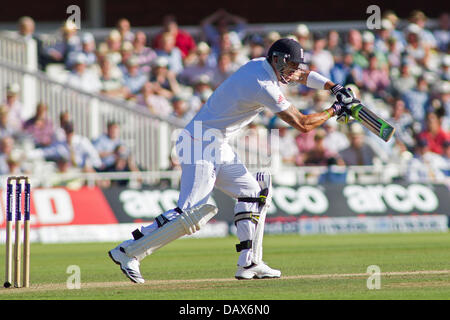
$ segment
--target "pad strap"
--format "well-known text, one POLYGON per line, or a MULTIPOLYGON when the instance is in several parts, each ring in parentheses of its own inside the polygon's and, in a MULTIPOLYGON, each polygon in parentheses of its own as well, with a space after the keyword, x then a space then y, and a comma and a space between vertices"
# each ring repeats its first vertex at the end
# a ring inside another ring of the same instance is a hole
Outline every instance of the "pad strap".
POLYGON ((245 249, 251 249, 252 247, 252 240, 245 240, 247 241, 242 241, 238 244, 236 244, 236 251, 239 252, 240 252, 245 249))
POLYGON ((259 197, 244 197, 238 198, 238 202, 239 202, 258 203, 259 207, 264 206, 266 203, 267 196, 269 192, 269 190, 270 189, 266 188, 262 190, 261 189, 259 197))
POLYGON ((260 202, 260 198, 258 197, 259 198, 245 197, 241 197, 243 198, 238 198, 238 202, 245 202, 254 203, 258 203, 260 202))
POLYGON ((132 233, 132 237, 133 235, 134 240, 137 240, 143 237, 145 235, 138 229, 134 230, 132 233))
POLYGON ((259 219, 259 213, 251 212, 242 212, 235 214, 234 221, 234 222, 237 227, 237 222, 241 221, 242 220, 250 220, 255 223, 257 224, 259 219))
MULTIPOLYGON (((163 226, 165 224, 170 221, 162 214, 155 218, 156 222, 157 222, 158 228, 163 226)), ((132 235, 135 241, 143 237, 145 235, 138 229, 137 229, 132 232, 132 235)), ((177 207, 173 210, 179 214, 182 214, 183 211, 178 207, 177 207)))
MULTIPOLYGON (((155 218, 156 222, 157 222, 158 228, 163 226, 165 224, 169 222, 170 220, 165 217, 163 213, 155 218)), ((173 210, 179 214, 182 214, 183 211, 178 207, 177 207, 173 210)))
POLYGON ((170 220, 166 218, 163 214, 161 214, 155 218, 156 223, 157 221, 158 228, 162 227, 162 226, 170 221, 170 220))

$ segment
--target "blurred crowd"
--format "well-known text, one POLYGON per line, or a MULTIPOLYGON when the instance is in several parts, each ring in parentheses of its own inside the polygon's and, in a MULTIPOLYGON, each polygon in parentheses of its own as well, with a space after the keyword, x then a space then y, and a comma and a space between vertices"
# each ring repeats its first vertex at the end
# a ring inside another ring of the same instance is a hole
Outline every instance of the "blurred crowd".
MULTIPOLYGON (((43 174, 55 172, 65 174, 61 181, 58 177, 47 177, 55 180, 45 182, 50 185, 62 185, 81 186, 86 182, 78 177, 78 173, 140 171, 134 160, 132 153, 126 144, 120 138, 120 125, 115 122, 108 122, 105 132, 91 141, 86 137, 75 133, 74 123, 69 112, 65 111, 60 114, 59 123, 54 123, 48 116, 48 106, 42 102, 37 105, 35 114, 30 118, 22 121, 20 115, 22 104, 19 98, 20 86, 16 83, 11 83, 6 90, 6 101, 0 105, 0 175, 43 174), (49 169, 45 164, 51 164, 49 169)), ((112 181, 106 180, 100 186, 109 187, 112 181)), ((127 184, 127 181, 115 181, 114 184, 127 184)))
MULTIPOLYGON (((162 117, 172 116, 189 121, 217 87, 242 65, 254 58, 265 56, 271 44, 282 36, 300 41, 310 68, 343 85, 351 86, 363 103, 369 108, 392 124, 396 129, 395 137, 386 143, 355 122, 347 126, 338 124, 332 118, 321 128, 302 134, 290 128, 269 112, 260 115, 244 134, 267 135, 267 129, 279 129, 279 151, 285 166, 313 166, 344 167, 348 165, 371 165, 379 163, 397 163, 407 168, 404 178, 410 181, 441 181, 450 175, 450 90, 449 13, 443 13, 437 19, 437 25, 430 28, 427 16, 421 11, 415 10, 401 20, 393 11, 384 11, 379 29, 315 32, 311 31, 307 24, 299 24, 287 35, 274 30, 263 34, 248 33, 246 19, 221 9, 200 21, 201 33, 194 36, 179 26, 175 16, 164 16, 159 33, 150 34, 132 27, 129 19, 121 18, 104 39, 95 38, 93 34, 79 30, 68 20, 58 31, 57 40, 49 44, 34 34, 35 26, 32 17, 22 17, 19 22, 19 33, 24 37, 33 37, 38 41, 39 68, 50 74, 56 70, 66 76, 60 78, 70 86, 117 99, 134 101, 138 107, 162 117)), ((0 174, 12 173, 16 170, 8 152, 18 133, 27 133, 36 147, 38 156, 56 161, 59 170, 63 171, 72 166, 85 171, 139 170, 133 161, 132 155, 118 137, 118 124, 93 142, 81 137, 69 137, 73 130, 69 115, 61 115, 61 124, 50 123, 46 115, 47 106, 40 103, 33 118, 19 121, 20 101, 16 100, 19 89, 15 83, 8 87, 8 95, 1 107, 0 174), (73 152, 79 152, 78 157, 74 160, 73 152)), ((289 85, 284 88, 287 98, 304 114, 320 111, 332 104, 334 98, 326 90, 313 90, 301 85, 289 85)), ((327 175, 327 179, 338 182, 341 176, 327 175)))

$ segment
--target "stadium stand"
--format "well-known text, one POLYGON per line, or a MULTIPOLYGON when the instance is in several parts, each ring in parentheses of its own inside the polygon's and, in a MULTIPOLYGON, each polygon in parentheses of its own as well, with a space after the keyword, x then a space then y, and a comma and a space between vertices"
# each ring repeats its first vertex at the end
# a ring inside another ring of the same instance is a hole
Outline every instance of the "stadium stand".
MULTIPOLYGON (((357 86, 362 102, 396 126, 397 132, 394 138, 386 144, 358 125, 342 126, 331 120, 322 128, 304 135, 284 126, 269 112, 263 113, 244 135, 257 134, 259 144, 269 144, 268 129, 279 129, 283 153, 281 162, 267 162, 267 155, 261 154, 253 165, 289 168, 297 173, 298 179, 309 183, 350 181, 391 181, 395 179, 410 181, 448 182, 450 169, 450 93, 449 14, 444 12, 431 29, 424 12, 416 10, 402 21, 391 11, 384 13, 380 30, 329 28, 325 22, 315 29, 303 23, 278 30, 251 32, 244 18, 220 11, 205 18, 199 26, 197 34, 191 34, 176 23, 176 17, 168 16, 157 33, 150 34, 143 29, 131 27, 133 22, 122 18, 108 33, 84 32, 68 21, 52 34, 35 34, 33 18, 27 17, 20 18, 18 30, 2 32, 0 36, 0 89, 1 117, 10 120, 0 121, 1 146, 13 143, 11 153, 1 150, 1 174, 11 174, 13 169, 32 174, 36 173, 59 172, 61 168, 74 165, 67 158, 50 161, 42 156, 42 149, 60 139, 62 124, 58 123, 61 113, 67 112, 75 125, 74 131, 99 147, 108 123, 120 123, 120 138, 137 165, 123 163, 112 171, 158 171, 171 170, 177 166, 170 147, 173 131, 191 119, 216 87, 234 71, 250 59, 265 55, 270 45, 280 37, 291 37, 299 41, 304 48, 312 70, 316 70, 342 84, 357 86), (48 117, 42 116, 39 108, 47 109, 48 117)), ((285 87, 285 95, 304 113, 311 113, 329 106, 332 102, 330 95, 298 85, 285 87)), ((113 147, 108 156, 119 159, 129 159, 113 147)), ((245 145, 237 145, 244 155, 252 151, 245 145)), ((105 171, 103 167, 94 168, 95 172, 105 171)), ((150 173, 150 181, 158 181, 150 173)))

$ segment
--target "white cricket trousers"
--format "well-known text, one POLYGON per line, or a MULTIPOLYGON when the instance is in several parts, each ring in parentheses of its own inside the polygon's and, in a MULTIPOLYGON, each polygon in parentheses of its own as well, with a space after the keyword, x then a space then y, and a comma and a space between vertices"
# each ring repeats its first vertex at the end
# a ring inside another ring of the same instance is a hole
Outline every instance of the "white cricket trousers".
MULTIPOLYGON (((260 186, 254 177, 241 162, 236 154, 228 143, 223 143, 216 151, 216 155, 211 159, 204 159, 194 160, 192 164, 186 163, 181 164, 182 172, 180 184, 180 192, 178 202, 178 207, 183 210, 202 204, 207 203, 210 195, 215 187, 231 197, 236 199, 242 197, 251 197, 255 198, 259 196, 260 186)), ((240 241, 253 240, 255 232, 255 223, 250 220, 241 220, 236 223, 238 240, 240 241)), ((236 202, 234 210, 235 214, 242 212, 258 212, 258 203, 240 202, 236 202)), ((251 264, 252 253, 252 249, 245 249, 241 251, 238 260, 238 266, 247 266, 251 264)), ((157 223, 151 225, 143 228, 141 232, 145 234, 157 228, 157 223)), ((177 213, 173 210, 169 210, 163 214, 170 220, 176 217, 177 213)))

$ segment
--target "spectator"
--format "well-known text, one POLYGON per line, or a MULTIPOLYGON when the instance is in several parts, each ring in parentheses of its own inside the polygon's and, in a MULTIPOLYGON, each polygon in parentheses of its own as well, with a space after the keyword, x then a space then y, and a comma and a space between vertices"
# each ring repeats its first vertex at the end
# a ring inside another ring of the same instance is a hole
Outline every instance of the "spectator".
POLYGON ((10 175, 22 175, 28 173, 30 173, 25 170, 25 168, 23 168, 21 158, 17 156, 14 156, 7 159, 7 164, 9 172, 7 173, 10 175))
POLYGON ((325 35, 321 33, 316 33, 314 37, 314 41, 312 53, 311 62, 315 64, 318 68, 318 72, 328 78, 330 78, 330 71, 334 64, 334 59, 330 52, 325 49, 327 41, 325 35))
POLYGON ((424 46, 421 40, 420 36, 421 32, 421 28, 414 24, 409 24, 406 30, 406 36, 407 44, 405 49, 408 60, 411 65, 417 65, 417 68, 415 68, 417 75, 421 73, 423 68, 427 68, 429 60, 430 54, 429 56, 430 51, 428 46, 424 46))
POLYGON ((336 63, 337 63, 341 62, 344 52, 340 42, 340 37, 339 33, 335 30, 330 30, 327 34, 327 41, 326 50, 331 53, 336 63))
POLYGON ((204 42, 200 42, 197 47, 196 54, 196 62, 191 65, 185 67, 183 71, 178 75, 178 78, 181 83, 185 85, 191 86, 194 84, 194 80, 200 76, 204 74, 209 75, 207 76, 212 77, 215 69, 211 66, 210 55, 210 49, 208 45, 204 42))
POLYGON ((352 29, 348 31, 347 36, 347 42, 345 47, 345 51, 354 53, 355 54, 361 50, 362 48, 362 38, 361 34, 358 30, 354 29, 352 29))
POLYGON ((22 16, 18 21, 18 32, 21 37, 26 40, 29 39, 35 39, 34 33, 35 31, 35 23, 33 19, 31 17, 27 16, 22 16))
POLYGON ((398 44, 401 51, 403 51, 403 50, 406 45, 406 43, 404 35, 402 31, 397 29, 398 25, 399 19, 395 12, 391 10, 388 10, 383 13, 382 18, 383 19, 388 20, 391 24, 392 25, 391 36, 395 39, 398 44))
POLYGON ((2 138, 6 136, 17 137, 19 136, 21 132, 20 130, 16 130, 11 124, 8 119, 9 117, 9 110, 7 106, 5 105, 0 105, 0 138, 2 138))
POLYGON ((284 165, 293 166, 295 165, 296 158, 299 154, 296 142, 291 130, 289 130, 290 126, 285 122, 277 117, 272 117, 274 123, 272 127, 278 130, 278 152, 282 162, 284 165))
POLYGON ((31 136, 33 140, 35 147, 39 148, 46 147, 52 144, 55 138, 54 133, 54 129, 52 121, 48 118, 48 106, 44 103, 40 102, 37 106, 35 115, 24 123, 24 132, 31 136))
POLYGON ((388 66, 392 71, 397 70, 401 66, 402 58, 401 60, 402 52, 400 48, 398 40, 392 37, 387 40, 387 58, 388 66))
POLYGON ((151 113, 158 116, 165 117, 169 115, 172 111, 172 107, 169 101, 166 97, 167 93, 165 93, 163 88, 160 86, 158 82, 147 82, 142 89, 142 93, 139 97, 137 102, 141 105, 146 106, 151 113))
POLYGON ((431 152, 442 155, 443 153, 443 145, 445 141, 450 140, 450 132, 444 131, 441 127, 441 121, 437 115, 433 112, 429 112, 426 117, 426 129, 419 134, 419 139, 426 141, 428 147, 431 152))
POLYGON ((196 112, 200 109, 207 100, 212 93, 213 92, 212 87, 211 78, 207 75, 201 75, 196 79, 194 80, 193 93, 189 103, 192 109, 196 112))
POLYGON ((315 130, 312 130, 305 133, 298 134, 295 138, 296 146, 297 144, 298 153, 296 157, 295 162, 297 166, 303 166, 306 153, 313 149, 315 144, 314 138, 315 134, 315 130))
POLYGON ((134 35, 132 31, 131 32, 131 28, 129 20, 125 18, 122 18, 117 21, 116 27, 121 37, 121 41, 124 42, 126 41, 133 42, 134 38, 134 35))
MULTIPOLYGON (((70 160, 63 158, 59 158, 55 161, 56 163, 57 173, 63 173, 68 174, 66 173, 70 172, 71 166, 70 160)), ((56 186, 56 185, 60 186, 62 185, 59 180, 58 182, 54 181, 52 184, 52 186, 56 186)), ((64 186, 66 185, 64 184, 63 184, 64 186)))
POLYGON ((416 183, 420 182, 424 183, 433 182, 442 182, 445 177, 442 169, 446 168, 446 161, 439 155, 429 150, 428 142, 425 140, 419 139, 417 143, 415 151, 414 156, 409 162, 407 167, 406 176, 407 181, 411 183, 416 183))
MULTIPOLYGON (((310 38, 310 32, 308 27, 304 24, 298 24, 294 32, 294 37, 295 35, 296 39, 300 44, 305 51, 305 53, 310 51, 311 49, 312 51, 312 42, 310 38)), ((306 54, 304 58, 307 58, 306 54)))
POLYGON ((116 71, 115 73, 111 61, 107 58, 103 58, 100 64, 101 75, 100 79, 101 85, 101 93, 107 96, 112 97, 120 98, 124 99, 127 95, 127 90, 124 84, 124 80, 121 72, 116 66, 116 71))
POLYGON ((114 152, 117 147, 124 144, 120 138, 120 128, 119 123, 110 120, 107 124, 107 132, 102 134, 92 142, 93 145, 97 151, 102 163, 98 170, 103 171, 110 167, 114 165, 115 160, 115 156, 114 152))
POLYGON ((66 125, 71 125, 72 123, 70 113, 67 111, 62 111, 59 115, 59 125, 55 130, 55 141, 61 142, 66 140, 66 136, 65 129, 66 125))
POLYGON ((168 66, 169 70, 178 75, 183 69, 183 63, 181 51, 175 45, 175 37, 172 33, 166 32, 161 36, 160 45, 162 49, 157 49, 156 52, 159 57, 166 57, 168 60, 168 66))
POLYGON ((94 36, 90 33, 84 33, 81 38, 82 47, 81 45, 81 51, 73 51, 69 53, 67 60, 66 67, 69 69, 71 69, 75 63, 75 60, 79 52, 85 53, 86 61, 86 66, 90 69, 94 67, 97 63, 96 46, 94 36))
POLYGON ((450 16, 448 12, 443 12, 439 17, 439 28, 434 31, 434 36, 436 40, 437 44, 437 48, 441 51, 446 52, 450 41, 450 16))
POLYGON ((126 66, 127 68, 126 72, 124 75, 124 85, 128 91, 127 99, 134 99, 136 96, 142 89, 145 84, 148 80, 147 76, 139 68, 139 62, 137 58, 133 56, 127 60, 126 66))
POLYGON ((363 75, 361 67, 360 67, 353 62, 353 54, 350 52, 346 52, 343 57, 342 63, 336 63, 330 71, 331 80, 336 83, 339 83, 343 85, 352 84, 356 84, 359 88, 363 83, 363 75))
MULTIPOLYGON (((128 41, 124 41, 121 46, 120 49, 121 60, 119 64, 117 65, 123 75, 127 73, 128 65, 128 60, 132 57, 134 57, 133 52, 134 48, 132 43, 128 41)), ((137 56, 135 59, 137 60, 137 56)), ((138 65, 139 67, 139 63, 138 61, 138 65)))
POLYGON ((97 74, 91 71, 86 69, 87 63, 87 59, 85 54, 79 51, 73 61, 74 64, 70 74, 67 78, 66 83, 70 86, 91 93, 98 93, 101 89, 102 85, 97 74))
MULTIPOLYGON (((267 130, 262 124, 257 117, 255 120, 249 123, 248 127, 244 131, 233 138, 233 144, 240 145, 241 149, 240 157, 245 161, 256 164, 260 158, 259 157, 263 157, 268 154, 269 150, 267 136, 267 130)), ((262 161, 271 161, 270 157, 262 161)))
MULTIPOLYGON (((234 43, 228 52, 230 56, 232 68, 233 72, 234 72, 238 69, 243 65, 249 61, 248 57, 242 52, 242 45, 239 43, 235 44, 234 43)), ((213 58, 214 63, 216 64, 217 62, 216 58, 213 58)))
POLYGON ((6 100, 4 104, 8 111, 8 122, 11 129, 18 132, 22 129, 23 123, 21 113, 23 109, 23 105, 19 100, 20 85, 16 83, 10 83, 6 88, 6 100))
POLYGON ((418 121, 421 125, 425 119, 425 115, 427 111, 430 99, 428 90, 429 88, 428 84, 424 77, 420 76, 417 80, 417 86, 414 88, 405 92, 402 96, 402 98, 405 102, 406 108, 409 110, 415 121, 418 121))
POLYGON ((450 129, 450 83, 449 81, 445 81, 440 83, 439 98, 441 102, 442 100, 443 117, 442 126, 445 130, 449 131, 450 129))
POLYGON ((45 49, 45 52, 48 59, 47 63, 60 63, 67 64, 67 59, 70 53, 76 51, 81 51, 81 41, 77 33, 77 27, 72 20, 67 20, 61 29, 62 39, 58 40, 55 44, 45 49))
POLYGON ((273 43, 281 38, 281 35, 276 31, 269 31, 264 38, 264 42, 265 52, 264 56, 267 56, 268 51, 270 47, 271 47, 273 43))
POLYGON ((336 158, 336 154, 327 149, 324 143, 324 139, 326 136, 326 131, 322 128, 318 128, 315 133, 314 138, 315 143, 312 149, 307 152, 304 159, 304 164, 308 166, 324 166, 328 164, 331 158, 336 158))
POLYGON ((49 185, 56 187, 65 187, 71 189, 79 189, 85 184, 85 180, 81 178, 79 174, 80 170, 78 168, 74 168, 71 164, 70 159, 60 158, 56 159, 56 171, 57 175, 52 175, 50 181, 49 185))
POLYGON ((369 67, 369 57, 376 55, 378 61, 378 65, 381 69, 387 67, 387 60, 385 56, 381 53, 375 50, 374 42, 375 38, 373 34, 369 31, 365 31, 362 36, 362 47, 359 51, 354 54, 354 62, 362 68, 365 69, 369 67))
POLYGON ((266 56, 265 55, 265 51, 264 42, 263 38, 259 35, 255 34, 250 37, 249 42, 249 52, 248 56, 250 60, 253 59, 266 56))
POLYGON ((394 94, 398 95, 402 95, 406 93, 407 91, 411 90, 416 86, 417 82, 414 76, 411 76, 409 64, 405 63, 400 66, 400 74, 397 76, 392 76, 393 80, 392 83, 392 87, 394 94))
POLYGON ((212 87, 215 89, 230 76, 233 72, 231 59, 229 54, 225 53, 224 53, 219 56, 217 67, 214 70, 212 77, 212 87))
POLYGON ((438 72, 439 76, 441 80, 449 82, 450 80, 450 54, 446 54, 448 55, 443 56, 441 63, 441 68, 438 72))
POLYGON ((101 43, 98 49, 98 54, 102 57, 109 59, 113 65, 118 65, 122 59, 120 51, 122 44, 120 32, 116 30, 112 30, 109 34, 105 42, 101 43))
POLYGON ((164 90, 160 90, 159 93, 168 99, 172 98, 172 96, 180 93, 180 87, 176 77, 175 73, 168 69, 169 63, 166 57, 159 57, 154 60, 151 72, 150 78, 150 82, 159 84, 158 85, 164 90))
POLYGON ((164 33, 169 32, 175 36, 175 45, 181 52, 183 60, 189 60, 189 56, 195 53, 196 45, 195 41, 189 33, 185 31, 180 29, 176 20, 175 16, 171 15, 166 15, 163 19, 163 29, 160 33, 156 35, 153 41, 153 47, 156 49, 162 49, 161 43, 161 38, 164 33))
POLYGON ((345 165, 349 166, 356 165, 372 165, 374 160, 375 154, 371 147, 365 143, 365 136, 364 131, 361 125, 355 122, 350 127, 349 138, 350 142, 350 146, 339 153, 340 157, 344 161, 345 165))
POLYGON ((393 28, 392 24, 389 20, 385 19, 381 19, 381 28, 376 31, 375 40, 374 46, 376 51, 386 54, 388 53, 388 39, 390 39, 393 28))
POLYGON ((404 101, 400 98, 396 98, 393 107, 393 113, 392 118, 388 121, 396 128, 395 139, 401 141, 409 150, 413 151, 415 143, 414 134, 413 124, 414 122, 412 117, 406 110, 404 101))
POLYGON ((246 20, 242 17, 228 13, 225 9, 220 9, 215 12, 201 21, 201 26, 207 41, 215 51, 219 45, 220 39, 223 34, 233 31, 232 36, 231 42, 233 43, 242 42, 246 34, 246 20))
POLYGON ((427 17, 426 16, 422 11, 418 10, 413 10, 415 11, 412 11, 409 19, 411 23, 417 25, 420 29, 419 37, 421 38, 424 44, 428 47, 432 48, 436 48, 437 46, 437 42, 432 32, 427 29, 426 28, 427 17))
POLYGON ((171 101, 173 107, 173 111, 171 115, 177 118, 185 121, 186 123, 192 119, 195 114, 195 113, 189 111, 189 106, 188 106, 186 98, 180 95, 178 95, 173 97, 171 101))
POLYGON ((32 39, 36 41, 37 53, 38 62, 38 66, 40 70, 44 70, 46 63, 43 46, 43 41, 39 37, 35 35, 35 22, 30 16, 24 16, 19 19, 18 24, 18 31, 19 35, 25 39, 25 40, 32 39))
MULTIPOLYGON (((214 47, 212 47, 211 51, 211 55, 214 65, 215 66, 217 62, 218 58, 219 55, 224 52, 228 52, 232 50, 233 46, 242 50, 242 44, 240 41, 232 42, 232 32, 225 32, 220 35, 218 45, 214 47)), ((247 59, 248 61, 248 56, 247 59)))
MULTIPOLYGON (((124 145, 117 145, 114 150, 113 153, 114 160, 113 164, 105 168, 103 172, 139 172, 139 169, 135 163, 133 158, 131 154, 127 151, 124 145)), ((127 186, 130 181, 127 177, 126 179, 121 179, 113 180, 111 184, 112 186, 116 185, 121 186, 127 186)))
POLYGON ((450 177, 450 140, 446 140, 443 145, 443 157, 446 163, 446 164, 442 169, 442 170, 446 177, 450 177))
POLYGON ((319 176, 318 183, 321 184, 327 183, 340 184, 345 184, 347 179, 347 171, 344 163, 342 159, 338 158, 330 158, 327 163, 327 167, 326 171, 319 176))
POLYGON ((324 90, 315 90, 312 96, 312 100, 305 110, 304 111, 306 114, 318 112, 319 110, 323 110, 324 106, 328 104, 332 104, 332 100, 330 99, 330 95, 324 90))
POLYGON ((139 62, 139 65, 143 73, 149 73, 151 69, 151 64, 153 60, 157 57, 156 52, 151 48, 146 45, 147 41, 147 38, 145 33, 141 31, 136 31, 135 36, 133 43, 134 48, 133 55, 137 57, 139 62))
POLYGON ((390 84, 389 76, 385 69, 379 67, 377 56, 375 54, 371 54, 368 58, 369 62, 368 68, 363 70, 363 78, 364 88, 368 91, 372 93, 376 97, 382 98, 386 97, 385 91, 390 84))
POLYGON ((338 122, 334 119, 330 119, 324 123, 324 128, 327 134, 326 135, 323 142, 324 143, 324 147, 332 153, 337 154, 341 151, 349 147, 349 140, 345 134, 338 130, 338 122))
POLYGON ((13 152, 15 145, 15 141, 12 137, 8 136, 7 136, 0 138, 0 175, 6 175, 11 173, 10 168, 8 162, 12 159, 14 158, 13 152))
POLYGON ((64 127, 65 135, 65 139, 61 141, 56 141, 50 146, 40 149, 44 158, 48 161, 55 161, 61 158, 70 159, 71 165, 75 168, 77 168, 85 172, 94 172, 96 168, 100 168, 102 164, 101 159, 97 151, 88 138, 74 133, 74 128, 72 123, 66 123, 64 127))

